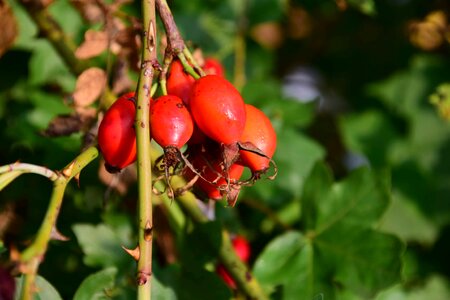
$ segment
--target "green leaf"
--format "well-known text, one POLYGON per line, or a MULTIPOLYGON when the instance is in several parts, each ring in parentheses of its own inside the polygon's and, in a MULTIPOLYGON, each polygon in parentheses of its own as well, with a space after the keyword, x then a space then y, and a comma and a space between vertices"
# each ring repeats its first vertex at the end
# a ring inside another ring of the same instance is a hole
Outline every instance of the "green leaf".
POLYGON ((15 170, 13 171, 9 171, 2 174, 0 174, 0 191, 2 190, 14 180, 24 172, 16 170, 15 170))
POLYGON ((412 241, 419 242, 430 245, 435 241, 438 235, 438 229, 422 212, 419 207, 399 192, 393 193, 392 204, 391 204, 381 220, 380 229, 386 232, 395 234, 406 241, 412 241))
POLYGON ((29 76, 29 83, 36 85, 41 85, 47 83, 58 83, 66 91, 72 91, 75 85, 75 77, 70 72, 66 65, 59 55, 48 41, 39 39, 34 42, 33 54, 29 62, 30 75, 29 76))
POLYGON ((346 293, 346 299, 371 298, 378 292, 400 280, 403 245, 397 237, 373 229, 381 217, 389 203, 389 176, 382 172, 375 173, 364 168, 354 172, 340 182, 333 183, 331 172, 321 164, 317 164, 305 184, 302 200, 302 218, 306 233, 290 232, 276 238, 268 245, 257 259, 254 268, 255 275, 269 292, 281 287, 282 299, 311 299, 321 295, 326 299, 334 299, 346 293))
POLYGON ((106 226, 107 225, 100 224, 96 226, 88 224, 77 224, 73 226, 73 230, 84 253, 85 254, 84 261, 86 265, 94 267, 105 267, 122 265, 128 261, 127 255, 121 247, 122 242, 117 235, 111 228, 106 226))
MULTIPOLYGON (((42 277, 38 275, 35 282, 36 286, 36 291, 33 298, 35 300, 62 300, 61 296, 55 288, 47 281, 42 277)), ((16 282, 16 287, 15 300, 22 299, 23 295, 22 296, 21 291, 24 279, 24 276, 21 276, 16 282)))
POLYGON ((110 299, 110 297, 107 293, 108 290, 114 287, 115 278, 117 273, 117 268, 111 267, 100 271, 90 275, 86 278, 83 281, 77 290, 74 296, 73 300, 87 300, 106 299, 110 299))
POLYGON ((322 147, 314 141, 297 131, 287 128, 278 133, 277 149, 274 158, 280 171, 276 180, 276 184, 282 188, 291 192, 296 197, 300 196, 299 192, 303 186, 305 179, 312 169, 315 163, 324 157, 325 153, 322 147))
POLYGON ((348 3, 352 6, 359 10, 363 13, 369 15, 375 15, 376 13, 376 8, 374 0, 348 0, 348 3))
POLYGON ((156 300, 176 300, 177 298, 175 293, 174 290, 169 287, 163 285, 156 277, 152 277, 152 282, 151 299, 156 300))
POLYGON ((253 270, 254 274, 260 283, 264 285, 276 285, 288 281, 292 276, 297 277, 295 274, 297 267, 292 261, 298 256, 303 256, 302 251, 308 242, 301 233, 292 231, 279 236, 270 242, 266 247, 255 263, 253 270))
POLYGON ((344 141, 348 148, 355 152, 362 154, 368 158, 372 166, 382 166, 386 164, 392 144, 396 142, 399 137, 387 116, 380 111, 366 111, 366 112, 345 116, 340 119, 340 128, 343 135, 344 141))
POLYGON ((197 268, 202 268, 206 263, 214 261, 217 257, 220 248, 222 236, 220 223, 217 220, 212 222, 202 223, 195 226, 194 230, 185 236, 183 242, 182 249, 191 249, 188 251, 182 251, 180 254, 183 262, 183 266, 197 268))
MULTIPOLYGON (((203 269, 197 269, 183 268, 180 274, 182 279, 179 288, 180 299, 185 299, 208 300, 212 299, 223 300, 227 300, 232 298, 230 289, 225 285, 221 278, 214 273, 203 269)), ((201 255, 201 252, 196 254, 201 255)))
POLYGON ((283 16, 283 10, 282 1, 276 0, 260 0, 258 1, 249 1, 250 4, 248 10, 248 15, 249 21, 252 25, 264 22, 281 20, 283 16))
POLYGON ((376 300, 421 300, 426 299, 441 300, 445 300, 450 299, 450 288, 448 282, 449 281, 444 278, 436 275, 432 275, 427 281, 424 286, 418 287, 413 288, 408 290, 401 286, 402 285, 397 285, 379 294, 376 298, 376 300))
MULTIPOLYGON (((401 255, 403 252, 403 246, 397 237, 369 229, 352 226, 345 224, 340 224, 322 235, 318 236, 314 243, 317 247, 317 256, 325 258, 323 260, 334 267, 334 281, 338 282, 356 294, 365 298, 373 297, 377 292, 395 283, 400 281, 402 264, 401 255)), ((323 267, 317 269, 322 271, 323 267)))
POLYGON ((448 63, 438 56, 428 55, 416 55, 411 61, 409 69, 397 72, 388 78, 382 81, 374 83, 368 86, 367 91, 370 96, 378 97, 386 106, 395 112, 406 117, 410 117, 425 107, 425 104, 429 109, 429 104, 425 100, 433 91, 436 85, 442 82, 442 78, 446 76, 448 68, 448 63))

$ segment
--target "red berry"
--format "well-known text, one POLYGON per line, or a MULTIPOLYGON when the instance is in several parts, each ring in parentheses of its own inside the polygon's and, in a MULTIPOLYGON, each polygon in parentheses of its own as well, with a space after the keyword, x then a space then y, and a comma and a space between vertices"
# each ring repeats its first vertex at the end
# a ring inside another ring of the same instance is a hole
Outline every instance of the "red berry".
POLYGON ((150 114, 150 119, 151 133, 152 137, 158 144, 164 148, 168 146, 174 146, 179 149, 185 145, 192 135, 194 127, 194 123, 190 114, 183 102, 179 97, 172 95, 165 96, 162 96, 151 102, 150 114))
POLYGON ((193 88, 190 101, 190 107, 193 118, 200 129, 210 138, 220 143, 227 144, 231 144, 237 142, 240 138, 244 129, 246 119, 244 102, 240 94, 232 84, 222 77, 215 75, 208 75, 196 81, 193 88))
POLYGON ((193 86, 195 82, 195 79, 187 73, 184 70, 183 66, 179 60, 174 60, 171 65, 167 79, 167 90, 168 94, 177 96, 182 99, 185 104, 189 106, 189 99, 191 92, 193 86))
POLYGON ((216 271, 219 276, 223 279, 226 285, 232 289, 236 289, 237 288, 236 284, 234 280, 228 272, 223 265, 219 265, 216 267, 216 271))
MULTIPOLYGON (((276 146, 276 133, 269 119, 262 111, 251 105, 247 104, 245 105, 246 111, 246 122, 244 131, 240 139, 241 143, 250 142, 266 155, 271 158, 275 152, 276 146)), ((240 156, 243 164, 248 167, 253 171, 261 171, 266 170, 269 166, 269 159, 260 155, 244 150, 240 150, 240 156)))
POLYGON ((134 92, 130 92, 119 97, 106 112, 100 124, 98 131, 98 145, 106 163, 105 165, 108 171, 113 172, 117 172, 134 162, 136 159, 136 137, 134 125, 136 109, 135 106, 134 92))
MULTIPOLYGON (((250 245, 246 238, 242 236, 237 236, 232 240, 232 244, 235 251, 239 258, 245 263, 247 263, 250 257, 250 251, 251 253, 250 245)), ((236 284, 234 280, 228 272, 224 267, 223 265, 219 264, 216 268, 216 270, 217 274, 221 277, 228 286, 233 289, 236 289, 236 284)))
POLYGON ((207 137, 205 135, 198 127, 194 122, 194 129, 191 137, 189 141, 188 140, 188 145, 196 145, 201 144, 205 142, 207 137))
MULTIPOLYGON (((239 180, 244 170, 243 166, 238 164, 234 164, 230 166, 228 173, 224 170, 223 165, 220 160, 200 154, 194 155, 191 162, 193 166, 207 181, 201 178, 196 181, 195 186, 205 193, 210 199, 218 200, 222 199, 222 194, 219 187, 227 187, 227 182, 225 178, 228 176, 230 182, 232 183, 239 180)), ((188 180, 192 179, 196 175, 187 167, 185 175, 188 180)))
POLYGON ((224 69, 222 65, 217 59, 211 58, 206 58, 204 63, 203 68, 204 72, 208 75, 217 75, 221 77, 225 77, 224 74, 225 74, 224 69))
POLYGON ((248 261, 250 257, 250 251, 251 253, 250 245, 246 238, 238 235, 232 241, 233 247, 235 250, 239 258, 244 262, 248 262, 248 261))

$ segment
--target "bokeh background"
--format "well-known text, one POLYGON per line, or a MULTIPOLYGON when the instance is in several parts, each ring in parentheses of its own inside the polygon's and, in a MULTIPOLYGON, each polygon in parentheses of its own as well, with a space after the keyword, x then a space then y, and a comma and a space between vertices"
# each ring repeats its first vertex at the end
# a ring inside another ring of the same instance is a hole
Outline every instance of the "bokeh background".
MULTIPOLYGON (((221 202, 204 210, 213 218, 208 226, 188 227, 175 234, 168 220, 172 210, 155 201, 156 237, 155 274, 159 299, 229 299, 233 294, 214 272, 215 252, 204 245, 204 235, 213 236, 223 228, 246 237, 252 246, 250 267, 273 299, 450 299, 450 242, 450 2, 442 0, 325 0, 321 1, 251 0, 201 0, 169 1, 179 29, 190 48, 201 49, 203 56, 218 58, 225 65, 227 78, 241 91, 246 102, 256 105, 270 117, 279 137, 275 159, 280 171, 275 181, 262 180, 252 187, 244 188, 234 209, 221 202)), ((32 20, 27 1, 0 1, 0 151, 0 165, 21 161, 60 170, 79 153, 95 126, 96 113, 106 96, 75 113, 74 90, 77 78, 32 20), (58 120, 63 128, 73 128, 60 137, 47 130, 59 115, 77 117, 58 120)), ((67 190, 58 223, 59 230, 71 241, 51 243, 39 273, 65 299, 71 299, 87 275, 102 271, 108 275, 107 288, 110 298, 129 299, 133 297, 134 263, 119 246, 132 247, 136 240, 136 195, 135 172, 132 167, 116 176, 105 174, 100 158, 82 172, 79 184, 72 183, 67 190)), ((89 62, 107 71, 112 94, 133 89, 137 78, 138 42, 140 1, 110 1, 58 1, 45 1, 42 9, 52 16, 77 48, 84 42, 86 30, 102 32, 113 41, 98 54, 91 54, 89 62), (102 3, 108 10, 100 10, 98 3, 102 3)), ((37 176, 27 175, 20 177, 0 192, 0 261, 4 269, 10 270, 9 251, 12 244, 22 250, 36 232, 44 216, 51 191, 51 183, 37 176)), ((160 41, 164 41, 163 29, 159 26, 160 41)))

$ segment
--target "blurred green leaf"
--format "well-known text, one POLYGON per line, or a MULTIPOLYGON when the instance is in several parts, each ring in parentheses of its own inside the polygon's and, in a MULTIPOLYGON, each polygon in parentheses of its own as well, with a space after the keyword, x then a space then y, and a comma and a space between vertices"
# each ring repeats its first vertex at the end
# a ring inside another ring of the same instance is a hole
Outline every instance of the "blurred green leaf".
POLYGON ((407 199, 399 193, 393 193, 392 202, 382 219, 380 225, 380 230, 395 234, 406 241, 412 241, 424 243, 430 245, 434 242, 438 234, 438 229, 431 221, 426 218, 421 210, 414 203, 407 199))
POLYGON ((129 258, 125 251, 121 248, 122 242, 114 231, 109 227, 103 224, 100 224, 96 226, 89 224, 73 224, 73 230, 81 247, 85 255, 84 260, 86 265, 94 267, 99 267, 120 266, 127 262, 129 258))
POLYGON ((379 98, 384 104, 396 113, 406 117, 412 117, 422 108, 429 103, 426 100, 436 86, 448 72, 448 63, 438 56, 428 55, 416 55, 412 60, 408 70, 399 71, 385 80, 368 85, 367 91, 369 95, 379 98))
POLYGON ((152 284, 151 299, 158 300, 176 300, 177 298, 174 290, 167 286, 164 286, 154 275, 152 278, 152 284))
POLYGON ((379 111, 369 111, 352 115, 347 115, 341 118, 340 119, 340 128, 346 145, 353 151, 364 155, 368 157, 372 165, 378 167, 386 164, 392 144, 396 142, 399 137, 386 115, 379 111))
POLYGON ((352 6, 359 10, 363 13, 369 15, 375 15, 376 13, 376 6, 374 0, 348 0, 348 3, 352 6))
POLYGON ((436 107, 438 111, 440 116, 444 119, 448 121, 450 121, 450 85, 449 83, 445 83, 440 85, 436 88, 435 94, 434 92, 429 98, 430 102, 431 103, 436 107))
POLYGON ((277 0, 260 0, 256 1, 249 1, 248 13, 247 14, 249 19, 250 25, 271 21, 278 21, 282 20, 284 7, 283 8, 283 4, 288 2, 277 0))
POLYGON ((35 37, 38 33, 38 29, 37 27, 28 14, 19 2, 20 1, 8 1, 12 8, 16 19, 20 27, 19 34, 16 40, 14 46, 23 49, 27 49, 31 50, 35 41, 35 37))
POLYGON ((30 60, 29 65, 30 75, 29 82, 34 85, 40 85, 48 83, 58 83, 66 92, 73 91, 75 84, 75 76, 73 76, 61 58, 48 41, 41 39, 39 39, 34 42, 33 54, 30 60))
POLYGON ((264 250, 256 262, 254 268, 255 276, 271 291, 281 284, 283 288, 282 299, 311 299, 321 293, 327 299, 335 299, 340 291, 348 289, 348 293, 365 298, 372 297, 379 291, 400 280, 402 244, 396 237, 376 231, 373 228, 387 207, 389 200, 388 176, 384 173, 377 173, 364 169, 356 171, 342 181, 333 184, 329 170, 319 163, 314 169, 305 184, 302 200, 302 213, 306 231, 305 236, 298 232, 289 232, 273 240, 264 250))
MULTIPOLYGON (((42 277, 38 275, 35 282, 36 286, 36 291, 33 298, 35 300, 62 300, 61 296, 60 295, 56 289, 46 280, 42 277)), ((16 282, 16 288, 15 299, 17 300, 22 299, 23 295, 22 296, 20 292, 23 284, 24 276, 21 276, 16 282)))
POLYGON ((52 3, 49 7, 49 11, 53 17, 61 27, 64 32, 73 39, 77 37, 77 33, 79 35, 84 28, 83 27, 85 22, 78 11, 74 7, 68 0, 60 0, 52 3))
POLYGON ((88 276, 81 284, 77 290, 74 296, 73 300, 87 300, 108 299, 112 298, 108 294, 108 290, 113 289, 115 279, 117 272, 117 268, 112 267, 97 272, 88 276))
MULTIPOLYGON (((203 300, 217 299, 218 300, 226 300, 231 299, 231 291, 219 277, 215 273, 207 271, 203 269, 197 269, 183 268, 179 278, 184 278, 180 282, 178 293, 179 293, 179 299, 184 300, 194 299, 203 300)), ((202 253, 197 253, 197 255, 202 255, 202 253)))
POLYGON ((437 275, 429 277, 424 286, 420 287, 416 287, 411 289, 406 289, 400 285, 396 285, 389 289, 380 293, 376 298, 376 300, 421 300, 426 299, 441 300, 445 300, 450 299, 450 289, 448 281, 444 278, 437 275))
POLYGON ((296 197, 300 196, 300 192, 303 186, 305 180, 316 162, 323 158, 325 153, 322 147, 317 143, 299 132, 296 131, 289 128, 287 128, 278 133, 277 149, 274 158, 278 166, 279 172, 275 184, 290 192, 296 197))
POLYGON ((189 268, 190 265, 194 268, 202 268, 206 263, 216 260, 221 244, 222 236, 220 223, 217 221, 198 224, 194 227, 193 231, 184 236, 182 248, 191 250, 187 251, 182 251, 180 254, 183 262, 183 266, 189 268))

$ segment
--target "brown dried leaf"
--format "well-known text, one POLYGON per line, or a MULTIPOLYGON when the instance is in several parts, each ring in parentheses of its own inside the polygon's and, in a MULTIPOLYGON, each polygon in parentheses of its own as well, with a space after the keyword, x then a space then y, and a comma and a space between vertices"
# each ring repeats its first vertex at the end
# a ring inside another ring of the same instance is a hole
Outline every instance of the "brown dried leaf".
POLYGON ((0 57, 11 47, 18 33, 17 24, 12 11, 10 7, 8 6, 6 2, 0 1, 0 27, 2 31, 0 35, 0 57))
POLYGON ((96 110, 93 108, 77 109, 77 113, 73 115, 60 115, 56 117, 51 121, 46 129, 41 133, 44 135, 49 137, 66 136, 70 135, 74 133, 87 130, 91 126, 95 119, 96 114, 96 110))
POLYGON ((71 1, 75 7, 86 20, 91 23, 103 23, 105 20, 105 14, 103 10, 99 5, 98 1, 94 0, 73 0, 71 1))
POLYGON ((121 94, 127 91, 131 90, 132 86, 134 85, 133 81, 129 78, 128 74, 129 66, 128 61, 121 57, 118 57, 118 59, 114 66, 113 72, 113 76, 112 91, 115 94, 121 94))
POLYGON ((102 31, 95 31, 90 29, 85 32, 84 42, 77 48, 75 52, 75 56, 80 59, 88 59, 99 55, 108 48, 108 36, 106 32, 102 31))
POLYGON ((280 24, 276 22, 267 22, 258 24, 251 28, 250 32, 250 36, 258 43, 262 46, 267 49, 276 49, 280 47, 282 43, 284 38, 282 29, 280 24))
POLYGON ((73 96, 75 106, 88 106, 92 104, 101 94, 105 87, 106 83, 106 74, 103 70, 99 68, 94 67, 86 70, 78 77, 75 90, 73 96))
POLYGON ((44 135, 49 137, 66 136, 76 132, 80 131, 82 124, 81 120, 78 115, 62 115, 56 117, 51 121, 46 129, 41 133, 44 135))

